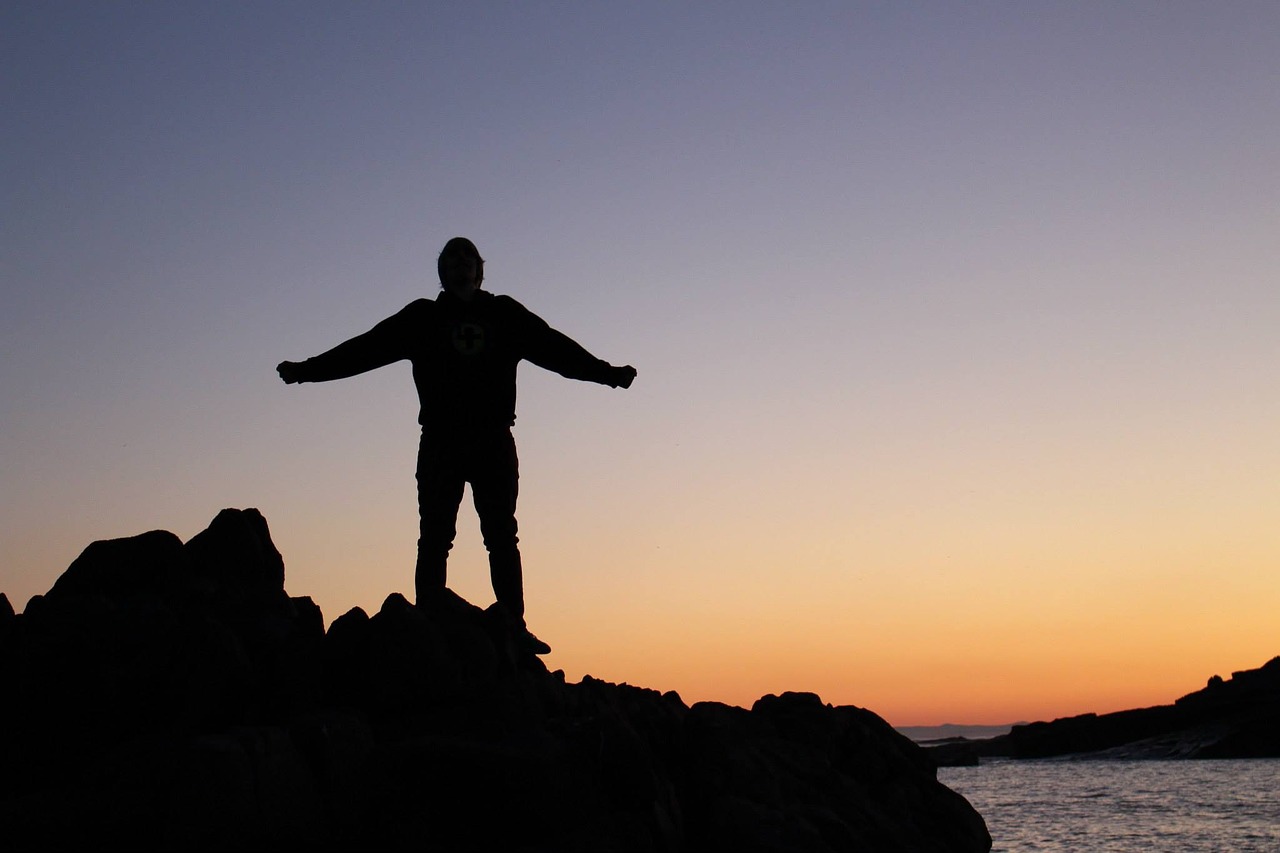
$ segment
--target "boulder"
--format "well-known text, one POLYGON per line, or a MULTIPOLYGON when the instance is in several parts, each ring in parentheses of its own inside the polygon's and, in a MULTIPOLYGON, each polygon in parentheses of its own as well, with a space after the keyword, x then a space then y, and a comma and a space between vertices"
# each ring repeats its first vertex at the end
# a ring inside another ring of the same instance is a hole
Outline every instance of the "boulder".
POLYGON ((89 545, 58 579, 44 598, 47 604, 59 604, 72 600, 98 597, 118 602, 140 597, 170 600, 181 595, 192 579, 190 561, 178 537, 167 531, 155 530, 135 536, 118 539, 97 541, 89 545))

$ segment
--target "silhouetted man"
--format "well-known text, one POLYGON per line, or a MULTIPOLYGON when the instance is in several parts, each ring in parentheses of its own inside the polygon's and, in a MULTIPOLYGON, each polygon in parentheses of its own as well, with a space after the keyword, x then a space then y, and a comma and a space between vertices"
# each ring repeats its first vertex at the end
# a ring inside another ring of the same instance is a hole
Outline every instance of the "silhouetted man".
POLYGON ((415 582, 419 605, 445 590, 447 557, 456 534, 456 519, 465 484, 470 483, 486 549, 496 600, 511 614, 527 647, 541 655, 551 650, 525 627, 523 584, 515 514, 518 489, 518 461, 511 431, 515 418, 517 363, 523 359, 567 377, 628 389, 637 374, 632 366, 616 367, 597 358, 511 298, 481 291, 484 262, 471 240, 459 237, 448 240, 437 261, 442 290, 435 300, 419 299, 363 334, 302 363, 284 361, 276 368, 285 383, 328 381, 352 376, 408 358, 420 400, 421 437, 417 465, 420 530, 415 582))

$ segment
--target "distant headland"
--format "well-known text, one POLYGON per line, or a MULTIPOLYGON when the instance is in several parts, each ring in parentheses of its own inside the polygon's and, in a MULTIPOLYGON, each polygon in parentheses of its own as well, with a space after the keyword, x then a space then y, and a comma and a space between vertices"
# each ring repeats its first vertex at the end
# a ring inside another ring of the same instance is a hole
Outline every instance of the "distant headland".
POLYGON ((1094 759, 1207 759, 1280 758, 1280 656, 1256 669, 1234 672, 1228 680, 1212 675, 1204 688, 1177 699, 1173 704, 1102 714, 1085 714, 1056 720, 1015 725, 1007 734, 982 740, 953 738, 941 743, 921 743, 940 766, 975 765, 983 756, 1028 759, 1073 756, 1094 759))
POLYGON ((988 851, 992 843, 983 820, 962 797, 937 782, 934 761, 870 710, 832 706, 808 692, 764 696, 749 710, 710 701, 687 706, 677 694, 587 678, 571 684, 519 644, 502 612, 480 609, 451 594, 420 608, 393 592, 374 616, 353 608, 326 628, 312 599, 286 594, 284 564, 260 512, 248 509, 221 511, 207 528, 185 543, 165 530, 90 544, 44 595, 34 597, 19 615, 0 593, 0 730, 6 759, 0 766, 0 836, 6 849, 233 849, 627 850, 988 851))

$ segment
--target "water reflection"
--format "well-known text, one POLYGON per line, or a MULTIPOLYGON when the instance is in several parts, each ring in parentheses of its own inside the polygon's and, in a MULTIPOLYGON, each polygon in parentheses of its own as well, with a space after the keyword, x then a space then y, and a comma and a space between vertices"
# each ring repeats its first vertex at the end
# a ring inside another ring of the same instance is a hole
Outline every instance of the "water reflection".
POLYGON ((1154 851, 1273 853, 1280 848, 1280 759, 1209 761, 992 761, 975 768, 942 768, 938 774, 941 781, 967 798, 984 817, 994 841, 993 853, 1026 853, 1030 851, 1105 851, 1109 853, 1150 853, 1154 851))

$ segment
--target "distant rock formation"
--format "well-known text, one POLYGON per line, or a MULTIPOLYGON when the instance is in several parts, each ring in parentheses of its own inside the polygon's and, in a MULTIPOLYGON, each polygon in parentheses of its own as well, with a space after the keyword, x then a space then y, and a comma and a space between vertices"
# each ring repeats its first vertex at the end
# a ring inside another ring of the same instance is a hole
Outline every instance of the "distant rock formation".
MULTIPOLYGON (((1213 675, 1205 688, 1177 699, 1174 704, 1097 715, 1091 714, 1015 726, 1008 735, 987 740, 969 742, 968 749, 987 757, 1044 758, 1079 754, 1091 758, 1151 759, 1280 758, 1280 656, 1257 669, 1235 672, 1228 681, 1213 675)), ((933 756, 940 765, 946 763, 947 754, 941 751, 933 756)))
POLYGON ((940 726, 916 727, 896 727, 899 731, 925 750, 938 767, 976 766, 981 762, 976 744, 1008 733, 1013 725, 995 726, 977 726, 945 724, 940 726))
POLYGON ((187 544, 163 530, 90 545, 44 596, 35 596, 20 615, 0 596, 0 843, 6 849, 229 849, 626 850, 987 851, 992 844, 983 820, 964 799, 940 784, 925 753, 867 709, 827 706, 813 694, 766 695, 749 710, 708 702, 686 706, 678 695, 586 678, 575 685, 519 649, 498 606, 483 611, 452 594, 421 608, 392 593, 373 617, 355 608, 325 628, 319 608, 308 598, 285 593, 283 561, 259 512, 226 509, 187 544))
POLYGON ((961 767, 978 766, 980 762, 980 757, 977 745, 979 742, 960 736, 952 738, 945 738, 932 741, 918 742, 938 767, 961 767))

